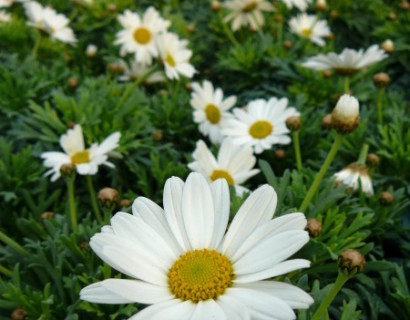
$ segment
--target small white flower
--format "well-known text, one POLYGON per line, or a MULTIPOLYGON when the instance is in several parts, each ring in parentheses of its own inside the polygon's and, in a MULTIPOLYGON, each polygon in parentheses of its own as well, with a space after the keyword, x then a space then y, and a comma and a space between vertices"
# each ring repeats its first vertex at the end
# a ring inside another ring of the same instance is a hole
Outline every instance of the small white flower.
MULTIPOLYGON (((123 60, 119 60, 119 64, 124 71, 123 75, 119 77, 119 81, 135 81, 139 79, 147 73, 151 69, 145 65, 134 60, 131 61, 130 66, 123 60)), ((145 81, 145 83, 153 83, 166 81, 163 72, 158 71, 151 74, 145 81)))
POLYGON ((346 48, 339 55, 333 52, 326 54, 327 55, 321 54, 308 59, 309 60, 302 64, 304 67, 316 70, 333 70, 338 73, 345 75, 350 75, 365 67, 369 66, 382 60, 387 57, 385 51, 380 49, 378 45, 373 45, 365 51, 362 48, 358 51, 346 48))
POLYGON ((73 129, 69 129, 66 134, 62 135, 60 139, 60 144, 65 153, 61 152, 46 152, 41 154, 41 158, 43 158, 45 167, 51 168, 45 175, 53 174, 51 181, 57 180, 60 176, 60 169, 63 164, 75 164, 77 173, 81 175, 95 175, 98 171, 98 165, 104 165, 114 168, 113 164, 107 161, 108 157, 108 153, 118 147, 118 143, 121 135, 118 131, 107 137, 101 144, 93 143, 89 149, 85 149, 81 125, 75 125, 73 129))
POLYGON ((118 20, 124 29, 118 32, 114 43, 117 45, 121 45, 120 54, 123 56, 129 53, 133 53, 138 62, 148 65, 152 65, 152 58, 158 56, 158 50, 156 44, 156 39, 159 34, 166 31, 170 24, 170 22, 163 19, 153 7, 148 7, 142 18, 136 13, 126 10, 123 14, 118 16, 118 20))
POLYGON ((339 99, 332 113, 332 125, 338 132, 342 133, 346 133, 350 132, 358 126, 360 120, 359 107, 359 101, 353 96, 347 94, 343 94, 339 99))
POLYGON ((65 43, 73 44, 77 41, 74 34, 72 29, 68 27, 69 21, 63 14, 59 14, 53 9, 49 7, 45 7, 45 8, 38 3, 34 1, 30 1, 23 4, 26 14, 29 19, 28 25, 32 26, 50 35, 51 40, 55 40, 56 39, 65 43))
POLYGON ((190 103, 194 110, 193 114, 194 122, 199 123, 199 131, 210 138, 211 142, 215 144, 219 143, 223 140, 223 136, 221 132, 225 122, 232 115, 227 111, 235 105, 237 100, 235 96, 231 96, 223 100, 223 91, 219 88, 215 89, 210 81, 204 81, 202 87, 197 83, 193 83, 192 86, 193 91, 191 95, 190 103))
POLYGON ((245 27, 249 25, 252 29, 257 30, 264 25, 265 21, 263 15, 263 11, 269 12, 274 11, 274 6, 267 1, 263 0, 232 0, 234 1, 229 1, 223 4, 225 7, 232 11, 232 12, 225 17, 223 21, 226 23, 232 20, 232 24, 231 27, 233 31, 238 30, 241 26, 245 27))
POLYGON ((10 17, 12 16, 5 11, 4 10, 0 10, 0 23, 5 23, 10 22, 12 18, 10 17))
POLYGON ((308 39, 314 43, 320 46, 324 46, 326 42, 322 39, 332 34, 329 28, 326 20, 317 20, 317 15, 309 15, 305 13, 301 13, 289 21, 290 31, 304 38, 308 39))
POLYGON ((346 168, 334 174, 336 181, 335 179, 336 184, 342 184, 348 187, 354 192, 359 189, 359 180, 360 178, 361 185, 363 192, 367 194, 368 196, 372 196, 374 193, 372 185, 372 181, 369 172, 368 168, 364 165, 359 163, 352 163, 346 168))
POLYGON ((228 184, 234 186, 237 194, 240 196, 249 190, 240 185, 253 176, 259 173, 259 169, 252 169, 256 163, 256 159, 253 155, 253 149, 249 146, 243 147, 234 144, 231 139, 225 139, 222 143, 219 149, 217 158, 215 158, 211 151, 207 147, 205 143, 201 140, 198 141, 193 156, 194 162, 189 163, 188 166, 191 170, 202 174, 211 182, 221 178, 226 180, 228 184))
POLYGON ((287 134, 289 131, 285 123, 288 117, 300 115, 294 107, 286 108, 289 100, 286 98, 278 99, 273 97, 267 101, 262 99, 255 100, 249 103, 246 111, 238 108, 232 110, 236 118, 227 120, 225 128, 222 130, 222 134, 232 138, 236 145, 253 146, 255 154, 257 154, 269 149, 276 144, 288 144, 292 141, 287 134))
POLYGON ((282 0, 280 1, 284 2, 289 9, 295 7, 302 11, 306 11, 306 10, 308 6, 312 1, 313 0, 282 0))
POLYGON ((92 58, 95 57, 98 51, 98 47, 96 45, 92 44, 88 44, 86 48, 85 53, 88 58, 92 58))
POLYGON ((133 215, 119 211, 111 220, 111 225, 103 227, 102 231, 91 238, 90 245, 94 252, 106 263, 126 275, 130 279, 109 279, 89 285, 80 291, 80 298, 93 303, 114 304, 137 303, 150 305, 133 316, 128 320, 194 319, 199 320, 222 319, 296 319, 293 309, 307 309, 313 302, 313 298, 295 285, 267 279, 310 266, 309 261, 302 259, 287 260, 310 240, 305 229, 306 219, 302 213, 291 213, 272 220, 277 202, 277 194, 271 186, 265 185, 259 188, 249 196, 236 214, 227 232, 230 208, 229 186, 222 178, 210 184, 199 173, 191 173, 185 182, 175 176, 167 180, 164 190, 163 209, 149 199, 141 197, 135 200, 132 207, 133 215))
POLYGON ((191 79, 196 71, 194 67, 189 63, 189 60, 192 55, 192 51, 186 48, 188 44, 187 40, 180 40, 176 34, 172 33, 165 33, 157 36, 157 44, 159 52, 159 55, 165 67, 165 73, 168 79, 173 79, 178 80, 180 75, 191 79))

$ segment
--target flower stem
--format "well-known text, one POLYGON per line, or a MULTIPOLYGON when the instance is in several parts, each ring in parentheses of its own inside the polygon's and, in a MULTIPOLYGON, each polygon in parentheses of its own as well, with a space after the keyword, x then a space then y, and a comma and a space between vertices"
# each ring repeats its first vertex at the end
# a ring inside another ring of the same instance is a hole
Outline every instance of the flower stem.
POLYGON ((219 16, 222 26, 224 30, 224 31, 234 46, 239 46, 239 42, 238 42, 233 34, 226 23, 223 21, 222 14, 223 13, 219 12, 219 16))
POLYGON ((350 77, 346 76, 344 78, 344 90, 346 94, 350 94, 350 91, 349 78, 350 77))
POLYGON ((111 216, 112 216, 112 210, 105 208, 103 208, 104 216, 104 224, 107 225, 109 224, 111 216))
POLYGON ((332 302, 345 283, 349 280, 350 276, 345 274, 339 270, 338 275, 338 276, 329 293, 322 302, 321 304, 311 319, 312 320, 321 320, 323 317, 329 306, 332 302))
POLYGON ((86 177, 89 191, 93 209, 94 212, 97 220, 100 224, 103 222, 100 211, 98 205, 96 197, 95 192, 92 181, 91 175, 87 175, 86 177))
POLYGON ((70 212, 70 216, 73 232, 76 232, 77 230, 77 218, 75 201, 74 194, 74 178, 66 178, 67 187, 68 191, 69 201, 70 212))
POLYGON ((294 148, 296 160, 297 168, 298 171, 300 172, 302 168, 302 164, 300 148, 299 139, 299 131, 294 131, 292 132, 293 138, 294 148))
POLYGON ((379 89, 378 88, 377 99, 377 103, 378 117, 378 121, 381 126, 383 123, 382 103, 382 101, 384 90, 383 88, 379 89))
POLYGON ((28 253, 22 246, 12 239, 5 234, 1 231, 0 232, 0 240, 11 248, 18 253, 22 255, 27 255, 28 253))
POLYGON ((40 45, 41 40, 41 36, 40 34, 37 38, 32 51, 32 54, 35 58, 37 55, 38 49, 40 45))
POLYGON ((300 208, 300 212, 305 212, 311 200, 318 188, 320 183, 321 182, 329 167, 335 157, 342 142, 344 137, 343 135, 338 134, 336 137, 327 157, 320 170, 317 174, 314 181, 311 186, 300 208))
POLYGON ((364 165, 366 161, 367 153, 368 155, 369 145, 366 143, 362 146, 359 157, 357 162, 364 165))

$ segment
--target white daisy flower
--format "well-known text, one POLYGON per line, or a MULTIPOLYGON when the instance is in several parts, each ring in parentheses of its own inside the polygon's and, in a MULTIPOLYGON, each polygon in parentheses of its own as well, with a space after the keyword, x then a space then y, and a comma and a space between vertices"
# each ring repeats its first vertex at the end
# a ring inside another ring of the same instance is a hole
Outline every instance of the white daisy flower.
POLYGON ((220 179, 209 185, 203 176, 197 173, 191 173, 185 183, 176 176, 167 180, 164 191, 164 210, 149 199, 140 197, 135 200, 132 207, 133 215, 119 211, 111 220, 111 225, 103 227, 102 232, 93 236, 89 245, 102 260, 132 279, 108 279, 88 286, 80 291, 80 298, 89 302, 111 304, 138 303, 151 305, 128 319, 132 320, 195 319, 202 320, 219 319, 296 319, 293 309, 308 309, 314 300, 301 289, 290 284, 267 279, 309 266, 309 261, 302 259, 286 260, 310 240, 305 230, 306 219, 302 213, 288 214, 272 220, 277 201, 276 193, 270 185, 264 185, 251 194, 239 210, 226 232, 230 207, 229 189, 225 180, 220 179))
POLYGON ((362 48, 358 51, 346 48, 339 55, 333 52, 329 53, 326 55, 320 54, 309 59, 305 63, 301 64, 305 67, 316 70, 333 70, 337 73, 344 75, 350 75, 365 67, 369 66, 382 60, 387 57, 385 51, 380 49, 378 45, 373 45, 365 51, 362 48))
POLYGON ((238 108, 232 110, 236 118, 226 120, 226 126, 221 132, 226 136, 231 137, 236 145, 253 146, 255 154, 259 154, 265 150, 271 149, 272 145, 279 144, 288 144, 292 141, 286 134, 290 132, 285 123, 287 118, 294 116, 298 116, 299 114, 294 107, 286 108, 289 100, 286 98, 278 99, 273 97, 267 101, 262 99, 255 100, 249 103, 246 111, 238 108))
POLYGON ((294 7, 295 7, 302 11, 306 11, 306 10, 308 6, 312 1, 313 0, 280 0, 285 3, 289 10, 290 9, 294 7))
POLYGON ((326 20, 317 20, 317 15, 309 15, 305 13, 301 13, 289 21, 289 25, 291 32, 308 39, 312 42, 320 46, 324 46, 325 44, 324 38, 331 34, 331 32, 329 28, 326 20))
POLYGON ((219 88, 215 89, 210 81, 204 81, 202 87, 197 83, 192 83, 192 91, 190 103, 194 110, 193 114, 194 122, 199 123, 199 131, 206 136, 208 136, 213 144, 219 143, 223 140, 223 136, 220 130, 224 127, 225 120, 232 117, 228 110, 232 108, 236 103, 237 100, 235 96, 231 96, 223 100, 223 91, 219 88))
POLYGON ((157 36, 157 46, 159 51, 159 55, 163 63, 165 68, 165 72, 166 76, 170 79, 174 79, 178 80, 180 75, 191 79, 196 71, 194 67, 189 63, 189 60, 192 55, 192 51, 186 48, 188 44, 187 40, 180 40, 176 34, 172 33, 165 33, 157 36))
POLYGON ((264 25, 265 21, 263 15, 263 11, 269 12, 274 11, 274 6, 267 1, 263 0, 232 0, 234 1, 229 1, 223 4, 225 7, 232 11, 232 12, 225 17, 223 21, 226 23, 232 20, 232 24, 231 27, 233 31, 238 30, 241 26, 245 27, 249 25, 252 29, 257 30, 264 25))
POLYGON ((52 40, 56 39, 65 43, 73 44, 77 41, 74 34, 72 29, 68 27, 69 21, 63 14, 59 14, 53 9, 49 7, 44 7, 40 4, 34 1, 30 1, 23 4, 26 14, 29 19, 28 25, 32 26, 48 34, 52 40))
MULTIPOLYGON (((124 60, 119 60, 119 64, 123 70, 123 75, 119 77, 119 81, 135 81, 139 79, 145 75, 150 69, 150 68, 145 65, 134 60, 131 61, 129 66, 124 60)), ((145 83, 152 83, 163 82, 166 80, 162 71, 158 71, 151 74, 145 81, 145 83)))
POLYGON ((335 173, 334 175, 336 179, 335 182, 337 185, 342 184, 346 186, 355 192, 359 189, 359 179, 360 179, 363 192, 367 194, 368 196, 372 196, 374 193, 372 185, 372 181, 369 172, 368 168, 364 165, 359 163, 352 163, 347 167, 339 172, 335 173))
POLYGON ((256 159, 253 155, 253 150, 251 146, 244 147, 235 145, 231 139, 225 139, 220 146, 217 159, 207 147, 205 143, 200 139, 197 143, 196 148, 192 156, 195 161, 188 164, 189 169, 202 174, 211 182, 221 178, 226 180, 228 184, 234 186, 237 194, 241 197, 244 192, 250 191, 240 185, 253 176, 259 173, 259 169, 252 169, 255 165, 256 159))
POLYGON ((123 14, 118 16, 118 20, 124 29, 117 33, 115 44, 117 45, 121 45, 120 54, 123 56, 129 53, 133 53, 138 62, 148 65, 152 65, 152 58, 158 56, 158 50, 156 44, 156 39, 159 34, 166 31, 170 24, 170 22, 163 19, 153 7, 148 7, 142 18, 136 13, 126 10, 123 14))
POLYGON ((98 165, 104 165, 114 168, 113 164, 107 161, 108 157, 108 153, 118 147, 118 143, 121 135, 118 131, 107 137, 101 144, 93 143, 89 149, 85 149, 81 125, 75 125, 73 129, 69 129, 66 134, 62 135, 60 139, 60 144, 64 151, 65 152, 46 152, 41 154, 41 158, 43 158, 45 167, 51 168, 45 175, 53 174, 50 181, 56 181, 60 176, 60 169, 63 164, 75 164, 77 173, 81 175, 95 175, 98 171, 98 165))
POLYGON ((10 22, 12 18, 10 17, 12 16, 5 11, 4 10, 0 10, 0 23, 5 23, 10 22))
POLYGON ((0 8, 5 7, 9 7, 13 5, 14 3, 19 2, 24 2, 28 0, 0 0, 0 8))

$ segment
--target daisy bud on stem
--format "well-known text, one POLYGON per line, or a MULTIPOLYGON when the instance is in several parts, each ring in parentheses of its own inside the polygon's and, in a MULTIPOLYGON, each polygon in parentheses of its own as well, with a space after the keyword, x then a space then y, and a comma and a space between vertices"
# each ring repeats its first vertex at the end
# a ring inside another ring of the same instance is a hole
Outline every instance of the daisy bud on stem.
POLYGON ((11 320, 24 320, 26 317, 26 313, 25 309, 21 308, 18 308, 14 310, 13 311, 11 314, 11 320))
POLYGON ((322 232, 322 223, 316 219, 315 218, 311 218, 307 220, 307 222, 306 229, 311 237, 315 237, 319 236, 322 232))
POLYGON ((297 166, 297 170, 300 172, 302 168, 302 163, 300 150, 299 137, 299 131, 302 126, 302 124, 301 120, 299 116, 291 116, 293 117, 289 117, 286 121, 286 125, 288 129, 292 132, 295 154, 297 166))
POLYGON ((339 269, 338 276, 329 293, 325 298, 313 316, 311 320, 319 320, 323 318, 327 311, 329 306, 332 302, 338 293, 347 281, 356 274, 362 271, 366 263, 364 256, 356 250, 352 249, 348 249, 341 254, 338 258, 338 263, 339 269))
POLYGON ((378 166, 380 162, 380 158, 375 154, 373 153, 371 153, 367 155, 366 159, 366 163, 368 167, 373 168, 377 167, 378 166))
POLYGON ((77 232, 77 218, 75 202, 74 193, 74 183, 76 175, 76 168, 74 164, 70 163, 69 164, 65 164, 61 166, 60 171, 61 174, 64 178, 66 182, 68 192, 69 200, 70 216, 73 232, 77 232))
POLYGON ((332 129, 332 115, 330 114, 325 115, 322 119, 321 124, 322 128, 328 130, 332 129))
POLYGON ((389 39, 385 40, 381 45, 381 47, 384 51, 385 50, 386 53, 391 54, 393 53, 395 49, 393 41, 389 39))
POLYGON ((381 192, 379 196, 379 202, 384 206, 389 206, 394 203, 394 197, 392 193, 385 191, 386 192, 381 192))
POLYGON ((379 73, 373 76, 373 82, 377 88, 377 100, 378 120, 380 125, 381 125, 383 121, 382 104, 383 95, 386 87, 388 86, 390 82, 390 78, 388 74, 384 73, 379 73))
POLYGON ((99 191, 98 195, 98 199, 100 204, 103 209, 104 213, 104 223, 108 225, 111 215, 112 211, 117 207, 119 200, 119 195, 118 191, 112 188, 104 188, 99 191))

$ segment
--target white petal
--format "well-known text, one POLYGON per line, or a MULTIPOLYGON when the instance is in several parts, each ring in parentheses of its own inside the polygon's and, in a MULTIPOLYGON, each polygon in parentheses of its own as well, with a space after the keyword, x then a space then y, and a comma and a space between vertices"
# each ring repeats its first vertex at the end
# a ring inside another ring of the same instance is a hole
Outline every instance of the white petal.
POLYGON ((190 319, 195 308, 195 304, 194 304, 189 301, 182 301, 178 299, 167 301, 162 303, 158 303, 150 306, 140 311, 135 315, 128 319, 129 320, 175 320, 190 319))
POLYGON ((223 310, 213 299, 210 299, 205 301, 201 301, 196 304, 196 306, 195 310, 190 319, 191 320, 228 320, 223 310))
POLYGON ((250 314, 248 308, 241 302, 233 298, 228 294, 229 295, 226 294, 219 296, 217 302, 221 307, 224 311, 228 320, 238 319, 245 320, 250 320, 250 314))
POLYGON ((230 199, 229 188, 227 183, 225 179, 219 179, 211 184, 211 190, 213 199, 215 216, 215 224, 212 242, 210 248, 218 248, 221 241, 226 231, 227 226, 229 218, 230 208, 230 199))

